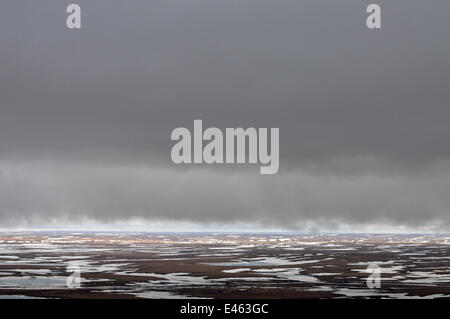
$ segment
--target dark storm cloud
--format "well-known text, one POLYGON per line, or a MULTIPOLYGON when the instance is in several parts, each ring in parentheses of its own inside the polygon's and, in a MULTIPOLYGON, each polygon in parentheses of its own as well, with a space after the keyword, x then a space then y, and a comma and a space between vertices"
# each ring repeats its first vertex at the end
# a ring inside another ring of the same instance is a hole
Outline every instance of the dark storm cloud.
POLYGON ((0 207, 2 219, 85 214, 102 221, 136 216, 178 218, 196 221, 257 221, 287 225, 297 221, 334 217, 357 223, 389 219, 399 224, 416 225, 431 219, 447 221, 449 216, 447 197, 450 181, 448 175, 450 120, 450 3, 446 1, 378 1, 382 8, 382 30, 369 30, 364 26, 366 1, 271 1, 267 0, 163 1, 76 1, 82 7, 82 30, 70 31, 65 26, 65 8, 68 2, 46 1, 3 1, 0 12, 0 157, 2 175, 0 186, 4 191, 0 207), (190 171, 188 167, 174 167, 170 160, 170 131, 177 126, 191 127, 195 118, 203 119, 205 126, 232 127, 280 127, 281 174, 267 178, 256 176, 258 169, 208 168, 190 171), (157 177, 141 177, 139 167, 145 167, 157 177))

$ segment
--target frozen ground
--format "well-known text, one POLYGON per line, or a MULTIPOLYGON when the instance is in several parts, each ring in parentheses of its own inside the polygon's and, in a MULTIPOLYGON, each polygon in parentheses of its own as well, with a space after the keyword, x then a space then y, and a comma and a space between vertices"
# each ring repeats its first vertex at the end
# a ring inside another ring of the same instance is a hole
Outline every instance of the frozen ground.
POLYGON ((139 233, 74 233, 60 232, 38 233, 0 232, 0 298, 450 298, 450 235, 349 235, 223 234, 161 234, 139 233), (367 285, 368 265, 378 265, 380 272, 380 288, 370 289, 367 285))

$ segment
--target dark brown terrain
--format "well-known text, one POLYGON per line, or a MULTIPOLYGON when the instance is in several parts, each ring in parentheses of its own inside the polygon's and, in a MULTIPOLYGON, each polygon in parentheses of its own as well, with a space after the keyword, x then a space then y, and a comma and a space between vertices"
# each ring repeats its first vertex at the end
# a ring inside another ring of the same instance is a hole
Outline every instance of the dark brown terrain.
POLYGON ((450 236, 442 235, 360 235, 236 234, 173 234, 123 233, 7 232, 0 234, 0 298, 450 298, 450 236), (381 272, 380 288, 370 289, 367 285, 368 274, 367 265, 377 265, 381 272), (80 277, 79 285, 73 280, 80 277))

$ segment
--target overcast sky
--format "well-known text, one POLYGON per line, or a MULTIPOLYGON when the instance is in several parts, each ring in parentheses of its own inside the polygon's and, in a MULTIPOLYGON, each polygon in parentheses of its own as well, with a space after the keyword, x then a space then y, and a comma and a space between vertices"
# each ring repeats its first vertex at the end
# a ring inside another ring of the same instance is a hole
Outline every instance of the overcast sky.
POLYGON ((97 225, 124 224, 138 220, 143 226, 162 221, 168 225, 172 222, 208 227, 212 224, 230 229, 244 224, 266 229, 379 231, 395 229, 402 231, 450 231, 450 0, 361 1, 357 0, 116 0, 76 1, 82 9, 82 30, 69 30, 65 26, 67 1, 51 0, 29 1, 3 0, 0 6, 0 228, 45 227, 52 223, 74 227, 86 222, 97 225), (192 128, 194 119, 203 119, 203 127, 280 127, 280 172, 275 175, 259 175, 259 165, 177 166, 170 160, 170 131, 179 126, 192 128), (370 30, 365 27, 366 6, 374 1, 382 7, 382 30, 370 30))

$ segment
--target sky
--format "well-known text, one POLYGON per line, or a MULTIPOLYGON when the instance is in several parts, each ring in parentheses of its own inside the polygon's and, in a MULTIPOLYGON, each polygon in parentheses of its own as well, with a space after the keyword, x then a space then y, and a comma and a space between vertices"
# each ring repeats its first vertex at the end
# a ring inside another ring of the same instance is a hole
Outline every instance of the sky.
POLYGON ((356 0, 135 0, 126 2, 117 0, 75 1, 81 6, 82 29, 70 31, 66 26, 66 6, 71 2, 55 0, 26 1, 4 0, 0 5, 0 229, 45 228, 51 227, 120 229, 134 226, 143 230, 274 229, 309 231, 450 232, 450 2, 445 0, 360 1, 356 0), (192 129, 194 119, 203 119, 203 127, 276 127, 280 129, 280 171, 273 175, 259 175, 259 165, 176 165, 171 160, 171 131, 179 126, 192 129), (382 29, 370 30, 365 26, 367 5, 373 1, 381 6, 382 29))

